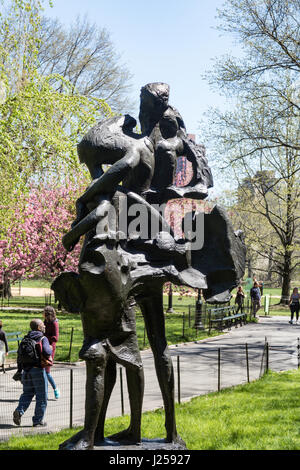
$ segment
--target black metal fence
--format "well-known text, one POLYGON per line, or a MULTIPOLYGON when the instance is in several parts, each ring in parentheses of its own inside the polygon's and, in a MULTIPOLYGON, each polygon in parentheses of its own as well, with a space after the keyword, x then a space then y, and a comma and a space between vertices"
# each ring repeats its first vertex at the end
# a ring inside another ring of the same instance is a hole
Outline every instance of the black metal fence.
MULTIPOLYGON (((45 431, 56 431, 65 428, 82 425, 84 412, 84 383, 82 383, 82 374, 75 370, 66 368, 58 369, 54 368, 53 376, 60 393, 60 399, 56 400, 50 384, 48 386, 48 402, 46 414, 46 420, 47 424, 45 431)), ((22 434, 20 435, 32 434, 34 429, 32 426, 32 417, 34 413, 35 398, 21 419, 21 426, 17 427, 13 422, 13 413, 16 408, 23 389, 21 382, 14 381, 12 377, 16 370, 9 370, 5 373, 0 374, 0 402, 1 406, 0 413, 0 440, 7 440, 11 435, 22 434)))
MULTIPOLYGON (((233 347, 227 347, 217 348, 213 342, 204 344, 199 342, 196 346, 196 355, 191 356, 191 348, 179 355, 176 348, 171 348, 171 352, 175 374, 176 399, 179 403, 192 397, 218 391, 226 388, 256 380, 269 370, 279 371, 300 368, 300 340, 290 345, 270 345, 266 337, 264 343, 245 344, 233 347)), ((83 425, 84 419, 85 397, 85 365, 69 367, 56 365, 51 372, 60 391, 60 398, 56 400, 49 383, 48 398, 48 405, 45 418, 48 425, 44 428, 32 428, 32 417, 34 413, 35 400, 22 417, 21 426, 16 426, 13 422, 13 413, 17 406, 19 398, 22 392, 22 384, 11 379, 16 370, 9 370, 5 373, 0 373, 0 440, 4 441, 13 435, 25 435, 37 432, 54 432, 64 428, 71 428, 83 425)), ((122 367, 118 367, 118 378, 108 410, 108 417, 118 416, 130 413, 125 371, 122 367)), ((144 411, 155 409, 164 406, 156 377, 154 366, 149 368, 148 355, 144 365, 145 373, 145 382, 144 411)))

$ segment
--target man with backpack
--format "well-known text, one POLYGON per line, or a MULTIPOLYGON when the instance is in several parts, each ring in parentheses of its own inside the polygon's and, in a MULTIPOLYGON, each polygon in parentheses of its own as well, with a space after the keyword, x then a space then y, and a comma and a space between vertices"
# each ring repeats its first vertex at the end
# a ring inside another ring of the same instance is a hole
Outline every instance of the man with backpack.
POLYGON ((23 371, 22 376, 23 392, 20 397, 18 406, 13 414, 13 422, 17 425, 21 425, 21 418, 30 405, 35 395, 36 401, 34 416, 32 417, 34 427, 39 426, 47 426, 43 420, 47 405, 48 385, 48 381, 44 367, 51 358, 52 347, 49 344, 48 339, 44 336, 45 328, 43 321, 39 319, 35 319, 30 322, 31 331, 24 337, 19 346, 18 351, 18 371, 17 375, 23 371))

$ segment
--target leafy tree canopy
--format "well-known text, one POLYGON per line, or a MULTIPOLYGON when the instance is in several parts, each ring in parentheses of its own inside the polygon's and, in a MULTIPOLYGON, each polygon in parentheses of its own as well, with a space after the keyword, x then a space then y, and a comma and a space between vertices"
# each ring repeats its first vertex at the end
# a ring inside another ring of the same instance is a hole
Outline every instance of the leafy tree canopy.
POLYGON ((68 177, 77 178, 78 172, 86 171, 79 165, 76 152, 76 145, 81 136, 98 120, 111 114, 110 108, 105 101, 98 97, 80 93, 65 77, 58 74, 41 75, 39 68, 38 54, 41 46, 41 19, 43 0, 0 0, 3 9, 0 15, 0 178, 3 183, 0 190, 0 236, 4 236, 6 228, 9 224, 12 209, 20 193, 28 190, 30 183, 46 183, 50 181, 62 182, 68 177))

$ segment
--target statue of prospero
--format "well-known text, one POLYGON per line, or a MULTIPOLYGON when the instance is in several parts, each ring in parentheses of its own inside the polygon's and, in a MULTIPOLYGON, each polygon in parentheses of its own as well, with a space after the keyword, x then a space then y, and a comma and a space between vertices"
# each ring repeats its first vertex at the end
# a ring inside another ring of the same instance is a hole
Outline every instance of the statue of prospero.
POLYGON ((202 290, 205 298, 211 302, 226 302, 230 297, 230 291, 237 286, 243 274, 245 265, 245 247, 240 233, 234 231, 223 209, 217 206, 208 214, 188 213, 182 220, 184 237, 176 238, 161 209, 167 201, 176 198, 205 199, 213 182, 208 163, 196 143, 189 139, 182 117, 169 103, 169 85, 162 83, 150 83, 141 89, 139 118, 141 133, 135 133, 136 120, 129 115, 112 117, 101 121, 86 134, 78 146, 78 159, 88 167, 92 182, 76 203, 76 218, 69 231, 63 238, 64 247, 70 251, 84 236, 78 272, 62 272, 51 285, 56 297, 67 311, 81 313, 84 341, 79 356, 86 361, 87 374, 84 429, 59 446, 63 449, 91 449, 105 440, 104 426, 107 407, 116 379, 116 364, 122 364, 126 370, 131 415, 129 427, 108 438, 128 445, 141 443, 141 421, 144 386, 143 367, 137 341, 135 319, 135 306, 139 306, 142 312, 150 345, 153 352, 157 376, 163 399, 165 412, 166 441, 181 449, 184 444, 176 429, 174 397, 174 373, 165 335, 165 325, 163 305, 163 286, 166 281, 202 290), (179 188, 173 184, 178 156, 184 156, 192 163, 193 175, 189 184, 179 188), (103 165, 111 165, 104 173, 103 165))

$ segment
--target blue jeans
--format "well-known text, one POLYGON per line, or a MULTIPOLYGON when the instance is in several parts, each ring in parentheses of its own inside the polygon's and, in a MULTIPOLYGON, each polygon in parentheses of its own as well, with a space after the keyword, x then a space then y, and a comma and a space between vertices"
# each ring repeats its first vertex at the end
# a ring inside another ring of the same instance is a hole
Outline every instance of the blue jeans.
POLYGON ((19 403, 17 409, 22 416, 30 405, 35 395, 36 398, 36 402, 34 415, 32 419, 34 425, 35 424, 42 422, 47 406, 48 382, 45 370, 37 367, 33 367, 28 371, 24 371, 22 379, 23 388, 23 392, 19 399, 19 403))
POLYGON ((56 386, 56 384, 51 374, 49 373, 51 372, 46 372, 47 379, 52 387, 54 391, 57 387, 56 386))

